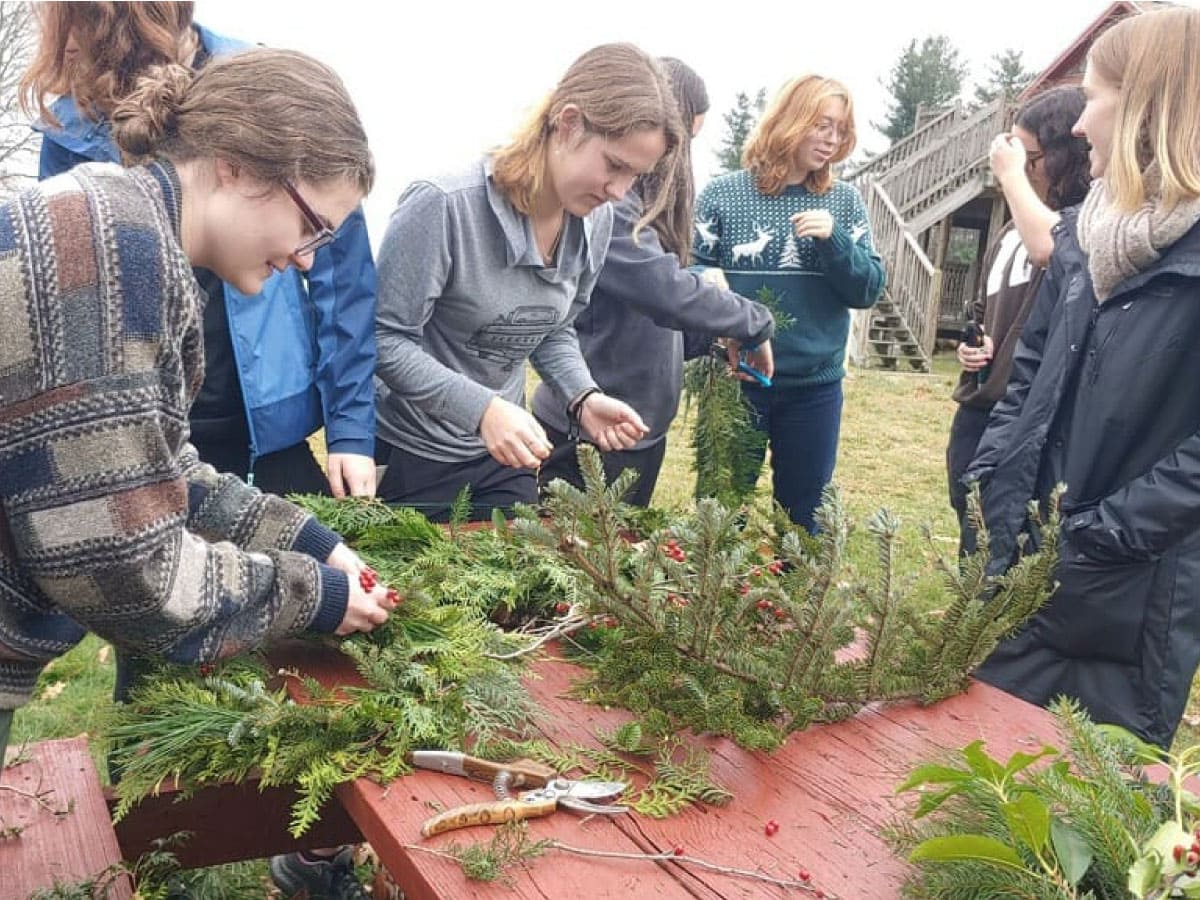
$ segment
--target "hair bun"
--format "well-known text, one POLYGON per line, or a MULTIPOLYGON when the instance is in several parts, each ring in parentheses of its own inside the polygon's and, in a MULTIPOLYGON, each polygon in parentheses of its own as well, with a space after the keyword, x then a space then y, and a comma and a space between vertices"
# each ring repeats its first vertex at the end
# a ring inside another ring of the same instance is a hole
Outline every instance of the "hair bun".
POLYGON ((152 67, 139 79, 132 93, 117 105, 111 117, 113 137, 123 154, 132 162, 155 156, 166 141, 174 133, 177 114, 185 99, 194 77, 190 70, 180 65, 171 64, 152 67))

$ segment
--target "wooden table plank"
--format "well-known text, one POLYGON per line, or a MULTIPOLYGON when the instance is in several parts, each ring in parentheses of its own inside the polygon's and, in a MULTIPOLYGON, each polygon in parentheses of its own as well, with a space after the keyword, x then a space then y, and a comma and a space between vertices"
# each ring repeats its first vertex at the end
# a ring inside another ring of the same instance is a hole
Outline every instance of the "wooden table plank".
MULTIPOLYGON (((67 739, 46 741, 27 746, 31 760, 0 771, 0 784, 14 790, 0 792, 0 824, 24 829, 18 836, 0 840, 0 897, 26 897, 36 889, 76 883, 96 878, 122 859, 100 782, 84 736, 67 739), (64 811, 60 816, 16 792, 41 795, 53 809, 64 811)), ((125 900, 133 895, 129 878, 123 875, 113 881, 108 896, 116 900, 125 900)), ((10 754, 19 748, 9 747, 10 754)))
MULTIPOLYGON (((781 878, 795 878, 803 867, 811 873, 814 885, 843 898, 897 899, 907 866, 892 854, 878 833, 911 801, 894 796, 895 786, 917 765, 983 737, 991 754, 1002 758, 1019 749, 1031 752, 1057 740, 1053 718, 1045 711, 978 682, 966 693, 927 708, 908 703, 866 709, 850 720, 794 734, 776 753, 747 752, 725 738, 687 736, 687 743, 711 752, 713 779, 735 795, 725 808, 698 807, 661 821, 638 816, 581 820, 565 811, 530 823, 532 838, 550 837, 575 846, 631 852, 659 852, 681 844, 692 856, 781 878), (772 818, 781 825, 778 834, 767 838, 763 825, 772 818)), ((419 825, 434 812, 431 803, 443 808, 492 798, 489 785, 420 771, 385 788, 364 780, 342 786, 337 795, 410 900, 442 898, 622 898, 640 897, 751 898, 797 897, 796 893, 759 882, 668 863, 598 859, 554 853, 515 875, 514 889, 468 882, 454 863, 409 849, 406 845, 435 847, 489 839, 487 825, 422 841, 419 825)), ((575 665, 548 657, 534 664, 527 686, 546 716, 534 723, 544 736, 557 744, 596 744, 595 731, 612 729, 631 718, 626 711, 579 703, 564 696, 572 681, 584 674, 575 665)), ((330 685, 356 682, 349 660, 331 648, 292 649, 272 656, 274 664, 297 667, 330 685)))

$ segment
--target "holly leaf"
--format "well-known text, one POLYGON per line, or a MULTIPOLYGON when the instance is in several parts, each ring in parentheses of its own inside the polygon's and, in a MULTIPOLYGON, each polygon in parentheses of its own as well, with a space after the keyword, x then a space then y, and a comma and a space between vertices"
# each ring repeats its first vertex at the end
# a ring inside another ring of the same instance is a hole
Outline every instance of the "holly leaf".
POLYGON ((1052 817, 1050 825, 1051 841, 1054 852, 1064 876, 1072 886, 1077 885, 1089 869, 1093 859, 1093 851, 1084 838, 1072 827, 1057 817, 1052 817))
POLYGON ((968 834, 932 838, 922 842, 909 855, 909 862, 951 862, 971 860, 1019 870, 1026 871, 1021 858, 1015 849, 993 838, 983 835, 968 834))
POLYGON ((1000 782, 1004 776, 1004 769, 999 762, 988 755, 984 750, 984 740, 977 740, 963 748, 962 753, 971 771, 977 776, 994 783, 1000 782))
POLYGON ((944 765, 928 764, 917 768, 896 789, 896 793, 907 791, 926 784, 959 784, 972 778, 969 772, 944 765))
POLYGON ((1004 767, 1004 774, 1010 777, 1023 770, 1039 760, 1049 756, 1058 755, 1058 750, 1048 745, 1044 745, 1038 753, 1032 754, 1017 752, 1012 755, 1004 767))
POLYGON ((1030 792, 1020 794, 1015 800, 1003 804, 1002 809, 1010 831, 1017 839, 1028 847, 1036 854, 1041 856, 1050 837, 1050 815, 1048 806, 1041 798, 1030 792))

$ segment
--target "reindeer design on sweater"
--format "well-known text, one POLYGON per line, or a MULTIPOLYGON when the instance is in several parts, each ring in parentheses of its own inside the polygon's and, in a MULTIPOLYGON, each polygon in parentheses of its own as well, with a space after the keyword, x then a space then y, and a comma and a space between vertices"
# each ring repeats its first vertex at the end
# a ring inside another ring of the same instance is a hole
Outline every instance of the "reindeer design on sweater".
POLYGON ((745 243, 734 245, 732 249, 731 263, 736 264, 743 259, 748 259, 752 265, 761 265, 763 252, 774 236, 773 232, 764 229, 755 221, 754 226, 757 233, 757 239, 745 243))
POLYGON ((695 220, 695 228, 700 240, 700 245, 709 250, 716 245, 718 241, 718 237, 714 231, 716 224, 716 220, 695 220))

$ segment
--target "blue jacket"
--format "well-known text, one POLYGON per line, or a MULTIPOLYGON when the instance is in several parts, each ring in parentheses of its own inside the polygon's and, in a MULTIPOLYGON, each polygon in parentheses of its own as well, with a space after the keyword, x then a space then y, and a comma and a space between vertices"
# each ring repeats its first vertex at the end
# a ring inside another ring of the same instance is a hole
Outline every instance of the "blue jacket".
MULTIPOLYGON (((342 224, 333 243, 317 252, 306 278, 292 267, 269 278, 260 294, 250 297, 225 284, 225 299, 231 337, 249 425, 251 468, 255 458, 299 443, 324 425, 328 451, 373 456, 375 428, 373 377, 376 356, 374 332, 376 279, 363 213, 359 207, 342 224)), ((50 107, 61 124, 56 128, 40 121, 33 126, 43 134, 39 178, 48 178, 85 161, 121 161, 107 121, 94 122, 81 115, 72 98, 65 95, 50 107)), ((196 26, 203 46, 212 56, 226 54, 249 46, 196 26)))

